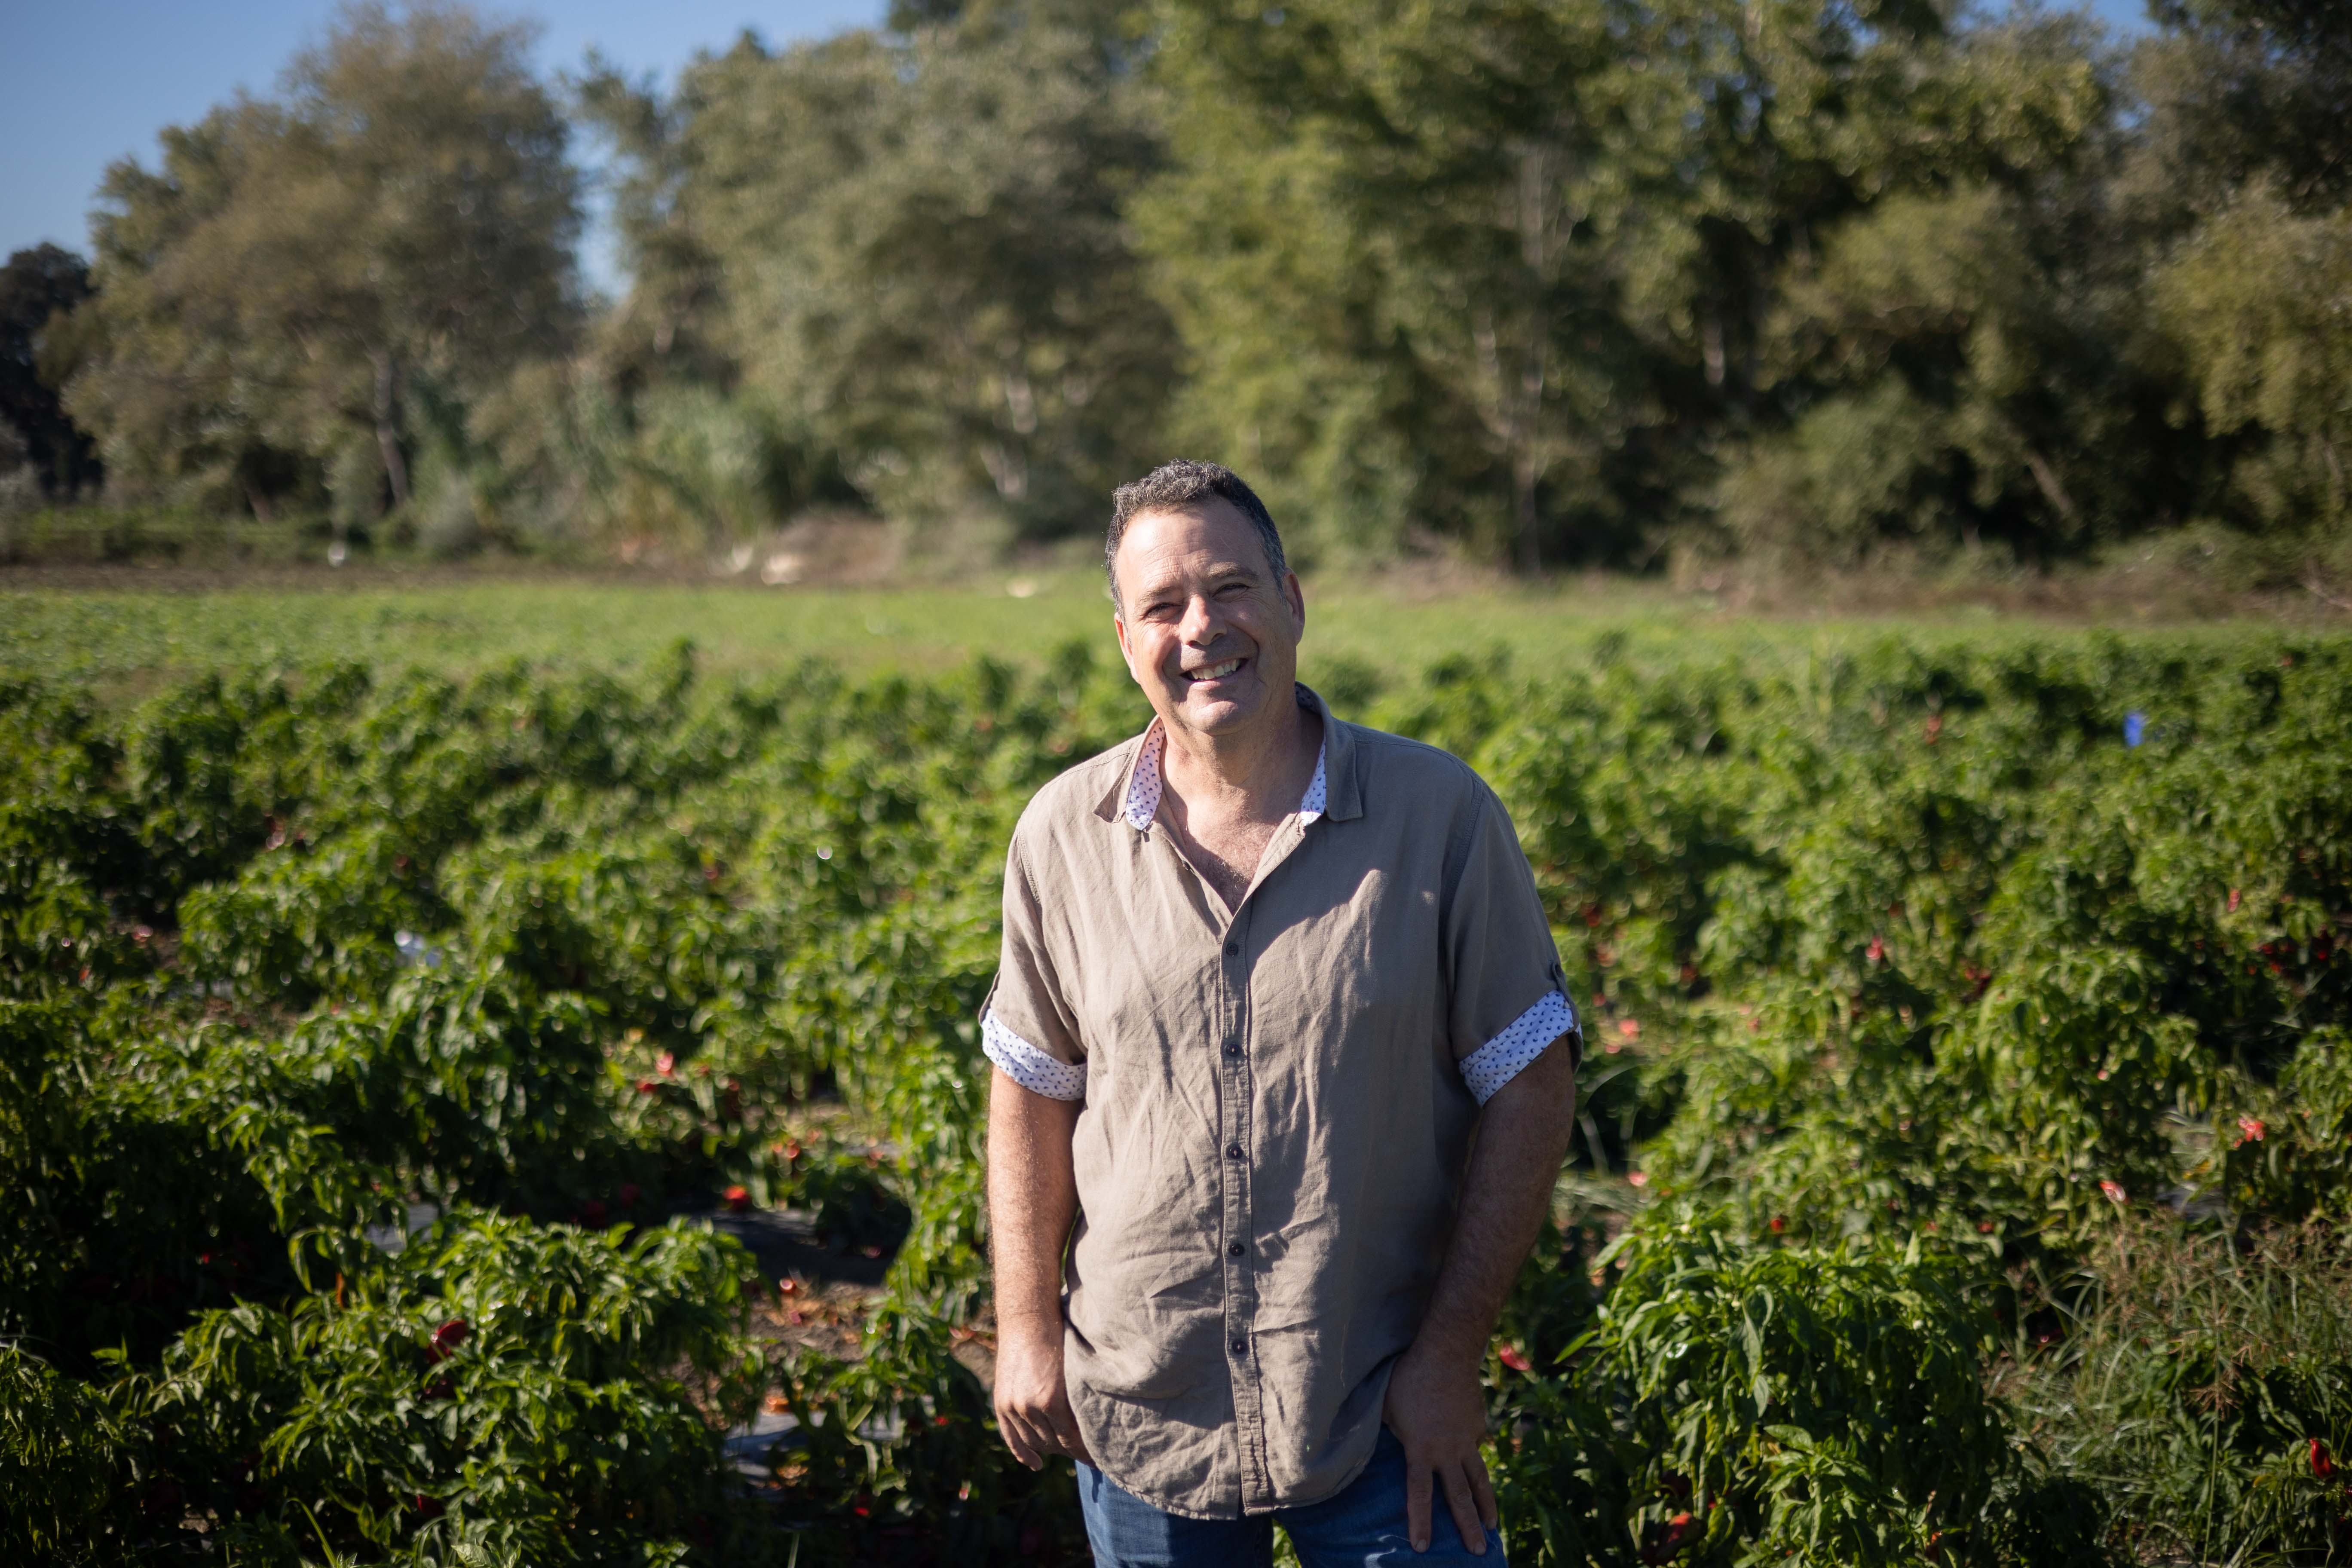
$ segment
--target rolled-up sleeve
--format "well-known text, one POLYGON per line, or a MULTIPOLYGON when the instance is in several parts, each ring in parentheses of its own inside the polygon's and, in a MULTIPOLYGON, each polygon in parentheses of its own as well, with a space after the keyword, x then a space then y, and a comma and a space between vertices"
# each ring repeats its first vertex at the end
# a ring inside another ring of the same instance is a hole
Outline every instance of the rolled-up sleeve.
POLYGON ((1581 1041, 1575 1007, 1532 874, 1501 801, 1482 786, 1465 839, 1454 857, 1444 922, 1448 1036, 1466 1086, 1481 1105, 1551 1046, 1563 1041, 1573 1060, 1580 1059, 1581 1041))
POLYGON ((988 1058, 1021 1086, 1047 1098, 1077 1101, 1085 1099, 1086 1064, 1073 1014, 1063 993, 1045 936, 1045 914, 1024 861, 1018 834, 1009 852, 1004 883, 1002 950, 998 973, 982 1010, 982 1047, 988 1058))

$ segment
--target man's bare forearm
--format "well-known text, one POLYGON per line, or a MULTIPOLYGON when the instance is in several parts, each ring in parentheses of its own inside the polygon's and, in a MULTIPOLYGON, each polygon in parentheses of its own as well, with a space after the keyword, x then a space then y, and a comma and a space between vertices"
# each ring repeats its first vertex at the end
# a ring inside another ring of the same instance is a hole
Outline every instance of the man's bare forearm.
POLYGON ((1000 1069, 992 1078, 988 1151, 988 1180, 998 1340, 993 1402, 1001 1434, 1018 1460, 1034 1471, 1055 1455, 1089 1458, 1066 1389, 1060 1300, 1064 1254, 1077 1210, 1071 1142, 1081 1103, 1052 1100, 1024 1089, 1000 1069))
POLYGON ((1052 1100, 1024 1089, 999 1068, 992 1076, 988 1142, 988 1191, 998 1333, 1050 1322, 1058 1338, 1063 1258, 1077 1209, 1071 1142, 1081 1102, 1052 1100))
POLYGON ((1576 1099, 1575 1067, 1564 1042, 1547 1049, 1493 1096, 1482 1111, 1456 1222, 1432 1300, 1414 1349, 1456 1364, 1474 1366, 1482 1361, 1504 1301, 1541 1227, 1572 1133, 1576 1099))

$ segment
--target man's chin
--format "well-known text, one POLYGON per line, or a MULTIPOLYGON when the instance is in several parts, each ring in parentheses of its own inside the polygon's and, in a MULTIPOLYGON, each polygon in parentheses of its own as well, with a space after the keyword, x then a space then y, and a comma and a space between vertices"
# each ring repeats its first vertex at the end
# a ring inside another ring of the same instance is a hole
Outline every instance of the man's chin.
POLYGON ((1176 705, 1176 712, 1187 728, 1203 734, 1220 734, 1245 727, 1265 709, 1263 685, 1252 679, 1235 683, 1243 689, 1233 691, 1186 690, 1176 705))

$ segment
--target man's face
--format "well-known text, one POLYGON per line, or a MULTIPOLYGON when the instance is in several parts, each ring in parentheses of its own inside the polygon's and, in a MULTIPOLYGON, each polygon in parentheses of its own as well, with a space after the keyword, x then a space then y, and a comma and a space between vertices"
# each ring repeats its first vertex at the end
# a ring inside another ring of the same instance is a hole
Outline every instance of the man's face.
POLYGON ((1221 498, 1212 498, 1183 510, 1145 512, 1130 520, 1114 560, 1118 603, 1115 626, 1129 668, 1165 723, 1207 736, 1232 734, 1268 713, 1270 701, 1293 702, 1297 646, 1305 626, 1303 599, 1295 574, 1276 580, 1257 531, 1240 510, 1221 498))

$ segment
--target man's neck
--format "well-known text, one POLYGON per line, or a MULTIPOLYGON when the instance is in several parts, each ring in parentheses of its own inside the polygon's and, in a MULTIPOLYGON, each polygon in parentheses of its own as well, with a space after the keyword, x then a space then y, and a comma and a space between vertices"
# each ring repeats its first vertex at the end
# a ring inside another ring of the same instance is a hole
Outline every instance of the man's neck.
POLYGON ((1162 722, 1167 748, 1160 766, 1165 784, 1192 810, 1230 820, 1277 821, 1296 809, 1309 781, 1322 741, 1320 718, 1294 700, 1277 704, 1265 722, 1231 734, 1210 736, 1162 722))

